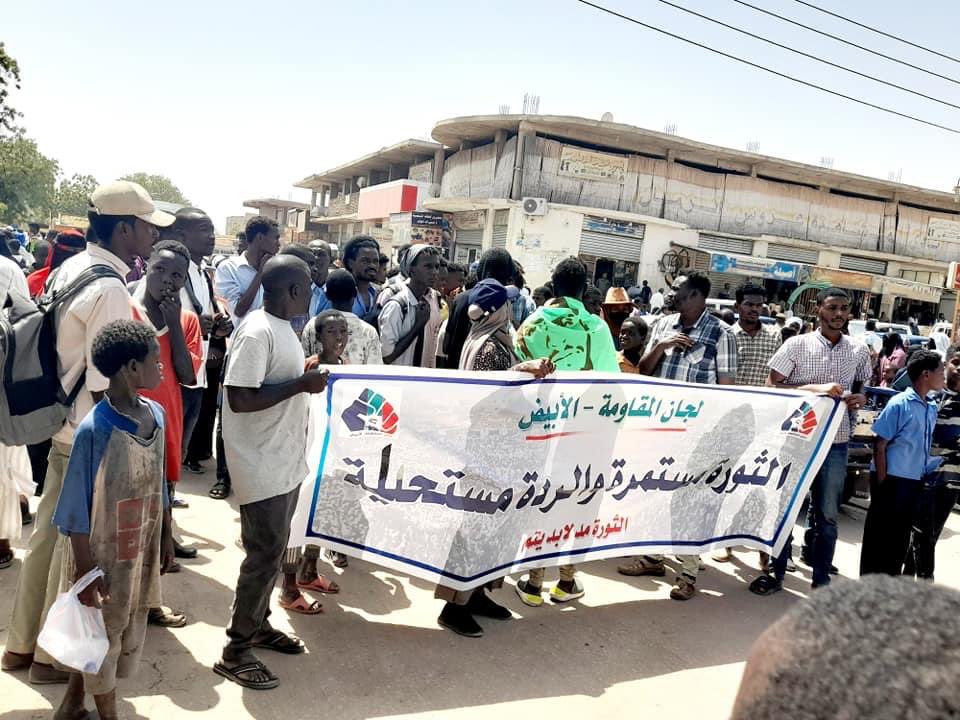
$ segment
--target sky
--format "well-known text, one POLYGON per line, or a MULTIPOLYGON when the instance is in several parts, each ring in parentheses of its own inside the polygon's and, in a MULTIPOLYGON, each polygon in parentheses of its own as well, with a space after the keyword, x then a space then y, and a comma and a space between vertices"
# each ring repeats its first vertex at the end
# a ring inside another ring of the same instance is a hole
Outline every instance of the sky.
MULTIPOLYGON (((291 187, 294 182, 407 138, 428 138, 435 122, 456 116, 497 113, 500 104, 520 113, 526 91, 540 96, 540 113, 595 118, 609 111, 616 121, 656 130, 675 124, 678 136, 740 149, 755 141, 761 153, 814 164, 832 157, 834 168, 887 179, 890 172, 902 172, 903 183, 950 191, 960 178, 960 135, 913 123, 775 77, 601 13, 574 0, 488 0, 484 3, 434 0, 331 2, 324 0, 126 2, 99 0, 33 0, 4 4, 0 38, 21 65, 22 87, 10 100, 24 115, 22 124, 44 153, 58 160, 65 175, 88 172, 103 182, 137 171, 167 175, 223 229, 225 216, 243 214, 243 200, 262 196, 309 200, 309 192, 291 187)), ((959 129, 960 111, 832 69, 686 15, 655 0, 597 0, 599 4, 806 80, 959 129)), ((673 0, 679 4, 813 54, 960 105, 960 85, 934 78, 769 18, 729 0, 673 0)), ((815 0, 818 4, 950 55, 960 16, 960 2, 921 0, 908 5, 890 0, 815 0)), ((790 0, 750 0, 755 4, 960 80, 960 65, 833 19, 790 0)))

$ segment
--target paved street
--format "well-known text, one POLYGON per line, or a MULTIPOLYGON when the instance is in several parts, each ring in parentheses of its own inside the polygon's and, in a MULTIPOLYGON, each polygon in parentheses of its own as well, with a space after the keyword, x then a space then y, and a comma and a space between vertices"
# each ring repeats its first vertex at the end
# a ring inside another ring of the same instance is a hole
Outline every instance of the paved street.
MULTIPOLYGON (((200 548, 199 560, 183 562, 184 572, 164 579, 165 603, 187 612, 191 624, 180 630, 151 629, 139 676, 120 685, 121 711, 131 718, 184 718, 203 713, 205 717, 276 719, 328 717, 343 720, 377 717, 462 719, 480 717, 615 717, 725 718, 729 714, 747 651, 758 633, 809 590, 809 572, 805 567, 787 580, 788 591, 767 599, 754 597, 745 588, 755 574, 756 552, 740 552, 735 562, 721 565, 708 560, 697 598, 684 604, 668 599, 672 578, 621 578, 613 560, 596 562, 581 568, 588 595, 578 604, 530 609, 520 603, 509 583, 497 597, 515 612, 515 619, 507 623, 485 622, 486 636, 479 640, 463 639, 439 628, 434 621, 442 603, 432 598, 433 586, 354 560, 337 578, 344 589, 339 596, 321 598, 326 613, 311 618, 277 611, 273 617, 279 627, 292 630, 306 640, 309 654, 293 658, 264 652, 262 658, 281 676, 281 689, 269 692, 245 691, 209 670, 219 654, 241 553, 237 545, 240 524, 234 507, 205 496, 213 475, 185 477, 180 489, 191 508, 175 511, 186 542, 200 548)), ((0 674, 0 717, 16 720, 50 717, 51 703, 58 702, 64 687, 30 687, 23 672, 0 674)), ((863 511, 849 508, 842 520, 837 562, 843 575, 856 575, 863 511)), ((938 553, 940 581, 960 589, 960 516, 951 517, 938 553)), ((13 568, 0 571, 0 642, 4 640, 23 545, 21 541, 13 568)))

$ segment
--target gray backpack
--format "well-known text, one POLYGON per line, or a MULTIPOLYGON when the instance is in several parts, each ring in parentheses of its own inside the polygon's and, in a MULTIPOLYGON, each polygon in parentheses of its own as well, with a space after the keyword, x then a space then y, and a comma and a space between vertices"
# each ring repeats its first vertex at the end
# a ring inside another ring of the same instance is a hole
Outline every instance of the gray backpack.
POLYGON ((123 283, 123 278, 109 266, 95 265, 86 269, 72 282, 56 292, 43 296, 37 302, 11 293, 0 313, 0 365, 3 375, 0 396, 0 443, 10 446, 33 444, 48 440, 62 428, 73 404, 85 381, 85 371, 68 394, 60 384, 58 370, 58 355, 56 345, 57 309, 97 279, 114 278, 123 283))

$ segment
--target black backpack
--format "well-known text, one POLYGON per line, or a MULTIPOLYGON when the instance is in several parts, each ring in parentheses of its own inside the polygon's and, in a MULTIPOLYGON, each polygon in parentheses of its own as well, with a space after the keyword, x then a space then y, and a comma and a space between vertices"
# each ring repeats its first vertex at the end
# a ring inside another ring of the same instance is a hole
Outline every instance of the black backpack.
POLYGON ((53 293, 45 295, 36 301, 12 293, 0 314, 0 364, 3 374, 0 396, 0 443, 10 446, 33 444, 48 440, 62 428, 73 404, 85 381, 85 371, 68 394, 59 381, 56 340, 58 308, 74 297, 89 284, 99 279, 114 278, 123 283, 124 279, 113 269, 104 265, 94 265, 82 272, 73 282, 53 293))

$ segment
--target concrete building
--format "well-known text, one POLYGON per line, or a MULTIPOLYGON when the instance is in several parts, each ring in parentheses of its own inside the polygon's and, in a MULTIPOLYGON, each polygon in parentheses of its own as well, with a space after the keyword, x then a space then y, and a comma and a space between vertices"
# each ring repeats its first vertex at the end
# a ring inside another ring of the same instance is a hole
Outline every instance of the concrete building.
POLYGON ((242 206, 259 211, 258 215, 270 218, 278 223, 281 233, 281 243, 295 242, 304 243, 317 239, 326 239, 327 228, 317 220, 311 212, 311 207, 308 203, 272 198, 245 200, 242 206))
POLYGON ((446 222, 442 214, 424 211, 422 202, 438 193, 445 152, 442 144, 424 140, 408 139, 323 172, 308 176, 294 185, 311 191, 311 214, 315 221, 326 226, 329 240, 340 245, 356 234, 369 234, 379 241, 385 252, 408 242, 430 242, 441 245, 448 236, 443 234, 446 222))
POLYGON ((495 115, 454 118, 437 123, 432 136, 448 150, 436 153, 433 170, 441 178, 437 197, 423 201, 424 208, 444 214, 453 235, 453 258, 468 262, 488 247, 505 247, 524 265, 529 283, 545 282, 555 262, 569 255, 581 256, 595 280, 630 286, 645 278, 654 288, 664 286, 673 275, 691 268, 709 272, 717 293, 727 284, 731 293, 750 278, 764 284, 772 301, 792 299, 796 312, 808 312, 818 287, 836 284, 851 291, 858 311, 897 320, 913 313, 928 321, 942 311, 950 318, 955 296, 943 288, 948 261, 960 259, 960 206, 955 195, 712 145, 623 124, 574 117, 495 115))

